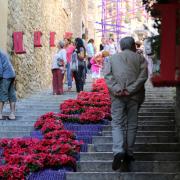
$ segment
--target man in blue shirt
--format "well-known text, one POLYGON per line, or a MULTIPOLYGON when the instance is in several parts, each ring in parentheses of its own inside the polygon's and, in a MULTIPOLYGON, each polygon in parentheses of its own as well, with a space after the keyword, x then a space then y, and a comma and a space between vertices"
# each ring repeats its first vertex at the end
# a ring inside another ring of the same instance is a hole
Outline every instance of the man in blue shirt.
POLYGON ((15 72, 10 60, 9 56, 0 50, 0 120, 3 120, 3 114, 2 116, 3 107, 5 102, 9 101, 10 105, 10 108, 11 112, 8 118, 11 120, 13 120, 16 118, 15 115, 15 109, 16 95, 14 85, 15 76, 15 72))

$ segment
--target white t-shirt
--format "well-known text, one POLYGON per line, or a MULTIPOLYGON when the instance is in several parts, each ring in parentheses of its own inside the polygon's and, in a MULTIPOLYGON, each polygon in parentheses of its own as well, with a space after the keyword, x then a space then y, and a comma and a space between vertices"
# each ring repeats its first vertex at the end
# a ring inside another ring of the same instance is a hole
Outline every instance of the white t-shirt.
POLYGON ((63 60, 64 60, 64 64, 68 63, 67 62, 66 54, 66 50, 65 49, 61 49, 59 52, 54 55, 52 63, 52 69, 59 69, 58 63, 57 59, 58 61, 58 57, 59 58, 63 60))
POLYGON ((116 49, 115 44, 111 43, 110 45, 109 43, 109 51, 110 55, 116 54, 116 49))

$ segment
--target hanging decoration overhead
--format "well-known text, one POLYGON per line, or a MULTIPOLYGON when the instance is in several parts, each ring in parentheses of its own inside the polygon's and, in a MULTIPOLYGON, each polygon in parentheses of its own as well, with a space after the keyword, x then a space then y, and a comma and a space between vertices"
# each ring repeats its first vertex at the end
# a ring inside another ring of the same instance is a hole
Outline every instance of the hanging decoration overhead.
POLYGON ((100 5, 99 8, 101 8, 101 22, 95 22, 100 25, 102 26, 97 29, 97 30, 100 34, 101 32, 101 36, 106 38, 111 37, 113 37, 119 40, 123 34, 127 34, 128 32, 128 30, 126 24, 131 23, 131 20, 136 19, 140 21, 142 17, 147 17, 147 14, 141 0, 102 0, 100 5))

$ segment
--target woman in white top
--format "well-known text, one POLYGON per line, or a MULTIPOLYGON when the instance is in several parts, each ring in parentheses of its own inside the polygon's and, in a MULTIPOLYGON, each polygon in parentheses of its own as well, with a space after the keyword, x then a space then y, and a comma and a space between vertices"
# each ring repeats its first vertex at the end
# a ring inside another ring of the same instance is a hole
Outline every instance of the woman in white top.
POLYGON ((109 51, 110 55, 112 55, 116 54, 116 47, 114 41, 113 37, 112 39, 111 37, 109 40, 109 51))
POLYGON ((52 81, 53 87, 53 95, 58 95, 63 94, 63 81, 65 70, 65 64, 67 63, 66 54, 66 50, 64 48, 65 43, 62 41, 60 41, 57 46, 58 48, 58 52, 54 55, 52 65, 52 71, 53 77, 52 81))

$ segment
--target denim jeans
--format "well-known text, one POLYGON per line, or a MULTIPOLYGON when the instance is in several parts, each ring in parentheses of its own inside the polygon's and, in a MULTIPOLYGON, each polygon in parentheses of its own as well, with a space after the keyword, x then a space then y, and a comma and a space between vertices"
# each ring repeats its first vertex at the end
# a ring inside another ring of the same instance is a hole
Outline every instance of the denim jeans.
POLYGON ((66 67, 67 71, 67 79, 68 87, 72 87, 72 74, 70 66, 70 63, 67 63, 66 67))
POLYGON ((14 78, 9 78, 11 79, 1 79, 0 82, 0 102, 5 102, 9 101, 12 102, 16 102, 16 94, 14 84, 14 78))
POLYGON ((112 126, 113 146, 113 152, 115 156, 118 153, 123 153, 127 152, 129 155, 133 155, 133 147, 134 147, 137 130, 138 124, 138 117, 139 103, 134 100, 133 100, 129 97, 113 97, 111 98, 112 104, 111 110, 112 114, 112 123, 111 121, 112 126))

